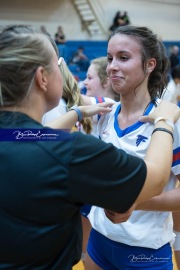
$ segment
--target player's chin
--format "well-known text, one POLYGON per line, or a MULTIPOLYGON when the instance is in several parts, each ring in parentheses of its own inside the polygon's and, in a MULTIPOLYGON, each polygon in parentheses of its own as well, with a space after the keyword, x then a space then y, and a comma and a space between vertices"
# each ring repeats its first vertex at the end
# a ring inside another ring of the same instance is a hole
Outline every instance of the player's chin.
POLYGON ((114 91, 120 94, 121 92, 121 85, 117 84, 112 84, 112 87, 114 91))
POLYGON ((90 96, 89 97, 93 96, 92 92, 89 90, 86 91, 86 96, 90 96))

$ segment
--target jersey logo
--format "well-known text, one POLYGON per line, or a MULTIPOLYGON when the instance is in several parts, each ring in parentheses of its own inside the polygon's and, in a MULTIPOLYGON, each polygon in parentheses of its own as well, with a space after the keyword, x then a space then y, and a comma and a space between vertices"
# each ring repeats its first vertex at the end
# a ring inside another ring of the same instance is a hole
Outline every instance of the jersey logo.
POLYGON ((109 135, 109 131, 108 130, 104 130, 106 131, 103 131, 103 134, 109 135))
POLYGON ((146 142, 146 141, 148 138, 142 135, 138 135, 137 138, 136 142, 136 146, 139 146, 141 142, 146 142))

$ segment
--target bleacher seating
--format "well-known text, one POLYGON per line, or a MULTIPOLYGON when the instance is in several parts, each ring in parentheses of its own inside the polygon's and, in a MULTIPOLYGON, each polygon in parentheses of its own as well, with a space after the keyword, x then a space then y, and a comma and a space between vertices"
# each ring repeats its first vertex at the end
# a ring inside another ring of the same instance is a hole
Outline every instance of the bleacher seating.
POLYGON ((177 45, 180 49, 180 41, 163 41, 163 43, 166 48, 168 54, 168 56, 170 52, 170 48, 175 45, 177 45))
POLYGON ((77 51, 78 47, 82 47, 84 48, 84 52, 88 57, 90 60, 101 56, 106 56, 107 54, 107 41, 67 41, 66 45, 67 47, 67 53, 68 57, 67 62, 68 62, 68 64, 72 57, 74 52, 77 51))
MULTIPOLYGON (((67 58, 65 59, 72 73, 80 79, 78 80, 84 80, 86 76, 86 71, 79 71, 78 67, 74 64, 70 64, 70 61, 73 55, 73 54, 77 49, 77 48, 81 46, 84 47, 84 52, 88 57, 91 60, 98 57, 105 56, 107 55, 107 41, 83 41, 79 40, 77 41, 73 41, 69 40, 66 44, 67 50, 67 58)), ((165 45, 167 52, 168 55, 171 47, 171 46, 176 45, 180 47, 180 41, 163 41, 164 46, 165 45)))
POLYGON ((86 71, 79 71, 79 69, 77 65, 75 64, 71 64, 70 62, 75 51, 76 52, 78 48, 80 46, 84 48, 84 52, 90 60, 91 60, 98 57, 105 56, 107 55, 107 41, 73 41, 69 40, 68 42, 67 40, 66 46, 67 50, 66 51, 66 58, 65 58, 67 65, 68 63, 69 68, 74 75, 79 78, 80 81, 84 80, 86 77, 86 71))

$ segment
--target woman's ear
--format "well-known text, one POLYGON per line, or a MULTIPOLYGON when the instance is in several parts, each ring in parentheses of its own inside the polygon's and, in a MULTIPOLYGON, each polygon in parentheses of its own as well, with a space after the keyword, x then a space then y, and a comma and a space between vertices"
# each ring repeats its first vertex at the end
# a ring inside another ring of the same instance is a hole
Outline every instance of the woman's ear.
POLYGON ((41 66, 37 68, 36 73, 36 82, 40 89, 41 89, 45 92, 47 91, 48 79, 48 74, 46 70, 42 67, 41 66))
POLYGON ((154 69, 156 66, 156 59, 152 58, 148 60, 146 67, 146 73, 150 74, 154 69))

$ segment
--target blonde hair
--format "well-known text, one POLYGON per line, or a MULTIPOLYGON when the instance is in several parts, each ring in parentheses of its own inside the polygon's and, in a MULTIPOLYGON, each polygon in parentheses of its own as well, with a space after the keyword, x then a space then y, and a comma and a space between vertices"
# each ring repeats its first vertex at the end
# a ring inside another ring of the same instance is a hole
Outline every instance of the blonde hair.
MULTIPOLYGON (((61 72, 63 79, 63 93, 62 98, 66 101, 67 107, 67 109, 71 108, 74 105, 80 106, 83 105, 83 100, 81 96, 80 90, 76 79, 75 79, 73 75, 70 71, 64 60, 63 60, 60 65, 59 68, 61 72)), ((90 118, 84 118, 81 122, 82 125, 84 130, 87 134, 91 133, 92 127, 92 123, 90 118)))
POLYGON ((48 38, 57 53, 56 44, 47 36, 32 29, 31 27, 23 25, 13 25, 5 28, 1 30, 0 35, 0 90, 1 92, 0 107, 11 106, 17 105, 23 101, 27 97, 31 90, 34 80, 37 68, 41 66, 45 67, 50 73, 51 70, 51 62, 52 54, 47 46, 45 46, 45 42, 48 42, 48 38))

